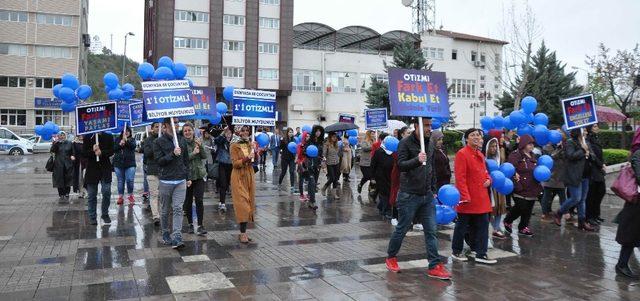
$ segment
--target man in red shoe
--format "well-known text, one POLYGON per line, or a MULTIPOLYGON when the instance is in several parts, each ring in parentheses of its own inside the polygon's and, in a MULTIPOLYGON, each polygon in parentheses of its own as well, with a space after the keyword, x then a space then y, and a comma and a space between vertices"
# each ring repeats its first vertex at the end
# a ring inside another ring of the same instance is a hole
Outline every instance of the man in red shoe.
POLYGON ((400 272, 396 256, 400 249, 403 240, 408 230, 412 228, 414 217, 423 225, 427 255, 429 263, 428 276, 437 279, 449 280, 451 276, 444 266, 438 251, 438 242, 436 234, 436 226, 434 197, 436 182, 434 173, 433 146, 430 146, 429 140, 432 122, 431 118, 423 118, 423 133, 420 132, 417 117, 413 122, 415 130, 413 134, 402 139, 398 147, 398 158, 397 162, 400 173, 400 189, 397 197, 398 223, 391 237, 388 248, 388 256, 386 260, 386 267, 393 272, 400 272), (424 145, 426 152, 421 151, 420 138, 419 134, 424 136, 424 145))

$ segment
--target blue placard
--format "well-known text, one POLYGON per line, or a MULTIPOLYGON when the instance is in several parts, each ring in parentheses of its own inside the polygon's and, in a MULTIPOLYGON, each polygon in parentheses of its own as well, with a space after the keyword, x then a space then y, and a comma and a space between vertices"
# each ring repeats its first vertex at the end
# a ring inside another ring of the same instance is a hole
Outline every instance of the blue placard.
POLYGON ((191 89, 191 98, 193 102, 195 111, 195 115, 191 116, 184 116, 180 118, 180 120, 197 119, 205 119, 209 120, 215 118, 217 113, 216 106, 216 93, 215 88, 205 87, 195 87, 191 89))
POLYGON ((388 120, 387 108, 378 108, 376 109, 365 109, 364 114, 365 112, 365 128, 368 130, 373 130, 387 128, 388 124, 387 120, 388 120))
POLYGON ((412 70, 406 69, 390 68, 388 73, 389 79, 389 98, 392 116, 434 117, 449 118, 450 116, 447 87, 446 82, 446 76, 444 72, 437 72, 422 70, 412 70))
POLYGON ((234 89, 234 98, 232 106, 232 123, 239 125, 266 126, 275 126, 276 118, 276 92, 267 91, 238 89, 234 89))
POLYGON ((563 116, 568 130, 579 128, 598 123, 594 99, 592 94, 587 94, 561 100, 561 104, 563 111, 563 116))
POLYGON ((118 115, 117 119, 121 121, 130 121, 130 118, 129 113, 130 115, 129 106, 130 104, 142 102, 139 100, 119 100, 117 101, 118 111, 118 115))
POLYGON ((47 98, 35 97, 34 100, 34 107, 37 108, 60 108, 61 103, 62 105, 62 101, 61 99, 53 98, 47 98))
POLYGON ((153 122, 148 120, 144 106, 143 102, 137 102, 135 103, 130 103, 128 109, 130 118, 129 125, 132 127, 137 127, 146 126, 152 124, 153 122))
POLYGON ((348 123, 355 124, 356 116, 351 114, 345 113, 339 113, 338 120, 338 122, 348 123))
POLYGON ((173 81, 152 81, 142 82, 143 96, 143 100, 146 110, 148 119, 153 119, 194 115, 195 111, 193 101, 191 98, 191 91, 188 80, 175 80, 173 81))
POLYGON ((107 102, 105 103, 100 103, 78 106, 76 108, 76 135, 82 135, 112 130, 117 128, 117 106, 116 102, 107 102))

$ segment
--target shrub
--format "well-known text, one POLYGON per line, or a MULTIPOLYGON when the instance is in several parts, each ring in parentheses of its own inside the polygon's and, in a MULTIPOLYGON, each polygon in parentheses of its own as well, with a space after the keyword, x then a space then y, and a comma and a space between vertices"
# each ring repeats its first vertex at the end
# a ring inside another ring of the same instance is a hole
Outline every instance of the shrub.
POLYGON ((622 149, 605 149, 603 150, 603 154, 604 160, 606 165, 610 165, 622 163, 627 161, 628 157, 629 157, 630 151, 622 149))
POLYGON ((462 148, 462 141, 463 133, 458 131, 448 130, 447 130, 443 132, 444 135, 443 140, 443 144, 447 152, 447 153, 452 154, 456 152, 461 148, 462 148))
POLYGON ((601 130, 598 135, 603 148, 608 149, 623 149, 627 147, 631 143, 633 136, 634 132, 630 131, 624 132, 620 131, 606 130, 601 130), (627 146, 622 145, 622 138, 624 134, 626 136, 626 140, 627 146))

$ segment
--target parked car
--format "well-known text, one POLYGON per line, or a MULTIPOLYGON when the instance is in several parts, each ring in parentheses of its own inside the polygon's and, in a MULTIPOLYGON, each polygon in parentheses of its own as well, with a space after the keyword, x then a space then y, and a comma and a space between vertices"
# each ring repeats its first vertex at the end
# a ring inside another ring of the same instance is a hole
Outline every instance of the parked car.
POLYGON ((33 145, 33 152, 36 153, 46 153, 50 151, 51 147, 51 141, 49 141, 43 140, 41 136, 35 135, 31 137, 30 136, 29 140, 33 145))
POLYGON ((22 138, 7 128, 3 127, 0 127, 0 154, 7 154, 16 156, 20 155, 31 154, 33 153, 33 144, 29 140, 22 138))

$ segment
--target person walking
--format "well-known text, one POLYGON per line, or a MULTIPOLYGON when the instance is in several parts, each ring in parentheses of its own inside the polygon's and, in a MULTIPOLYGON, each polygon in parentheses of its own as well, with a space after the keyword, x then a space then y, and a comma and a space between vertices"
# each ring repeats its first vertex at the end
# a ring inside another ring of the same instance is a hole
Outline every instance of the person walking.
POLYGON ((79 199, 85 198, 86 194, 86 190, 84 186, 84 174, 86 167, 86 160, 83 155, 83 135, 77 135, 72 143, 75 160, 73 160, 73 192, 78 194, 79 199))
MULTIPOLYGON (((456 153, 454 166, 455 172, 456 186, 460 193, 460 203, 455 208, 458 213, 452 241, 452 258, 459 261, 468 261, 467 257, 462 254, 463 247, 466 234, 469 234, 471 251, 477 252, 473 261, 484 264, 495 264, 497 261, 488 257, 487 253, 488 243, 489 214, 492 210, 490 197, 486 189, 490 189, 491 179, 486 168, 485 157, 480 150, 483 144, 482 130, 473 128, 468 130, 463 134, 467 145, 456 153)), ((498 142, 495 138, 494 143, 496 149, 498 142)))
POLYGON ((343 177, 343 182, 347 183, 350 182, 350 175, 352 164, 352 148, 350 144, 347 136, 342 137, 342 148, 340 154, 340 172, 343 177))
POLYGON ((204 212, 203 201, 205 186, 205 178, 207 174, 205 167, 205 162, 207 159, 206 151, 201 140, 195 137, 195 130, 193 124, 188 122, 183 125, 183 135, 186 141, 189 157, 189 172, 188 180, 191 181, 191 185, 187 187, 184 208, 187 214, 187 219, 189 226, 188 233, 192 234, 196 233, 200 236, 204 236, 207 232, 203 225, 203 221, 204 212), (193 204, 195 200, 197 223, 197 229, 194 229, 193 220, 193 204))
POLYGON ((569 195, 567 199, 556 212, 554 216, 554 221, 556 225, 561 226, 561 219, 562 215, 569 212, 572 207, 576 207, 578 214, 578 229, 591 232, 596 230, 586 221, 585 202, 589 187, 589 182, 590 170, 587 163, 592 153, 588 145, 583 138, 582 133, 582 128, 570 130, 570 137, 567 141, 565 148, 566 170, 564 181, 568 191, 569 195))
POLYGON ((313 160, 306 155, 307 148, 313 144, 310 143, 311 139, 311 134, 303 131, 301 142, 298 146, 296 158, 296 166, 299 176, 299 182, 300 200, 304 202, 308 202, 308 207, 314 210, 318 208, 315 203, 315 184, 313 160), (307 184, 307 191, 308 193, 305 197, 304 192, 303 185, 306 180, 307 184))
POLYGON ((323 155, 323 159, 326 163, 327 175, 327 181, 321 190, 322 195, 325 196, 327 195, 327 190, 331 185, 332 189, 330 192, 334 199, 339 199, 340 197, 338 187, 338 177, 340 170, 339 171, 340 152, 338 144, 338 135, 334 132, 330 132, 327 140, 324 144, 322 153, 323 155))
POLYGON ((269 146, 272 157, 273 170, 275 171, 277 166, 280 153, 280 147, 281 139, 280 130, 276 127, 272 136, 271 134, 269 146))
POLYGON ((218 211, 224 213, 226 212, 226 198, 230 187, 232 170, 232 163, 230 155, 230 145, 233 136, 232 131, 229 127, 225 127, 221 135, 215 138, 214 142, 215 142, 217 149, 216 158, 219 165, 219 173, 218 177, 219 187, 219 200, 218 211))
POLYGON ((132 205, 136 202, 133 194, 134 188, 134 183, 136 167, 136 161, 135 154, 136 142, 132 135, 131 127, 126 127, 126 131, 125 129, 114 142, 114 151, 113 164, 118 183, 117 181, 118 197, 117 204, 122 205, 124 201, 125 182, 126 184, 129 204, 132 205))
MULTIPOLYGON (((266 162, 267 152, 269 147, 268 145, 264 147, 257 147, 258 151, 257 153, 259 160, 258 164, 259 170, 264 172, 266 167, 266 162)), ((264 128, 259 128, 256 133, 256 137, 261 134, 263 133, 267 135, 269 135, 268 134, 264 128)))
POLYGON ((534 139, 529 135, 522 135, 518 144, 518 150, 513 152, 509 155, 508 162, 512 164, 515 168, 513 198, 514 205, 508 212, 503 224, 506 231, 510 234, 512 233, 512 224, 515 219, 520 218, 518 229, 518 234, 522 236, 529 237, 533 236, 533 232, 529 229, 529 223, 532 213, 533 207, 542 189, 540 184, 534 178, 533 172, 537 164, 537 159, 533 153, 534 143, 534 139))
MULTIPOLYGON (((380 144, 380 147, 376 149, 371 160, 371 164, 370 166, 373 177, 371 181, 375 184, 377 195, 377 207, 381 216, 387 219, 391 219, 392 214, 390 205, 391 181, 391 176, 396 160, 393 155, 394 153, 386 148, 384 144, 380 144)), ((378 136, 382 141, 388 136, 385 132, 378 136)))
MULTIPOLYGON (((491 187, 488 190, 492 208, 491 219, 491 223, 493 230, 492 237, 499 239, 504 239, 507 237, 502 230, 502 222, 503 216, 507 213, 506 206, 506 196, 500 193, 495 188, 491 187)), ((484 148, 485 156, 486 159, 493 159, 499 164, 506 161, 505 149, 500 146, 505 144, 499 142, 503 139, 501 132, 498 138, 493 137, 486 140, 484 148)))
POLYGON ((363 176, 360 182, 357 187, 357 191, 360 195, 363 187, 368 181, 372 180, 371 163, 371 152, 372 146, 374 142, 373 131, 370 130, 366 131, 364 139, 358 144, 358 150, 360 153, 360 158, 359 165, 363 176))
POLYGON ((318 190, 319 176, 322 165, 322 160, 324 140, 324 128, 319 125, 314 125, 312 128, 312 134, 310 143, 318 148, 318 157, 312 158, 314 170, 313 171, 316 182, 316 191, 318 190))
MULTIPOLYGON (((626 202, 616 218, 618 226, 616 234, 616 240, 621 246, 618 261, 615 267, 615 271, 619 275, 634 279, 640 279, 640 275, 629 267, 628 263, 630 258, 634 252, 634 248, 640 248, 640 203, 637 199, 632 202, 626 202)), ((632 143, 631 150, 630 163, 635 175, 636 183, 640 183, 640 128, 635 133, 632 143)))
POLYGON ((171 245, 175 249, 180 249, 184 247, 182 239, 183 205, 185 199, 187 187, 191 186, 191 181, 188 180, 190 173, 188 146, 184 138, 179 136, 174 138, 174 132, 171 127, 172 123, 178 123, 177 118, 172 122, 170 118, 163 119, 163 135, 158 138, 154 141, 154 157, 159 167, 159 192, 161 208, 161 224, 163 243, 166 245, 171 245), (169 215, 172 210, 172 234, 170 234, 170 228, 169 215), (176 146, 174 140, 178 141, 176 146))
POLYGON ((595 124, 586 127, 587 134, 586 139, 588 146, 591 148, 592 154, 589 161, 589 166, 591 174, 589 180, 589 188, 586 199, 586 208, 585 216, 588 223, 592 225, 598 225, 605 220, 601 218, 601 203, 606 193, 605 176, 605 170, 606 166, 604 163, 602 142, 601 144, 598 136, 599 130, 599 125, 595 124))
POLYGON ((281 170, 278 183, 280 188, 281 187, 283 180, 287 173, 289 173, 290 187, 290 192, 295 194, 295 172, 296 174, 295 165, 295 154, 288 150, 288 144, 293 141, 294 137, 293 128, 287 128, 286 133, 282 138, 279 145, 282 153, 281 164, 281 170))
POLYGON ((233 166, 233 170, 231 174, 231 180, 234 184, 232 187, 232 195, 236 220, 240 227, 239 242, 248 244, 251 240, 246 232, 248 223, 254 221, 255 205, 255 187, 254 170, 251 162, 255 159, 255 151, 250 140, 251 131, 248 126, 242 126, 239 132, 239 136, 234 136, 231 142, 230 155, 233 166))
POLYGON ((97 202, 98 184, 100 184, 100 192, 102 197, 101 204, 101 218, 104 225, 110 225, 111 221, 108 210, 110 205, 112 174, 113 167, 111 162, 111 158, 114 153, 113 149, 114 145, 112 136, 103 132, 83 136, 83 153, 85 158, 87 158, 87 166, 85 174, 85 182, 88 196, 87 205, 90 225, 97 225, 97 202))
POLYGON ((443 140, 444 135, 440 130, 436 130, 431 133, 430 143, 432 143, 434 148, 434 162, 436 181, 436 188, 438 189, 444 185, 450 184, 452 173, 449 159, 447 155, 444 147, 443 140))
POLYGON ((565 176, 566 168, 566 163, 563 144, 566 144, 566 137, 563 130, 561 132, 563 137, 562 141, 555 145, 549 143, 543 147, 543 154, 550 156, 554 161, 551 177, 548 181, 542 182, 543 194, 541 201, 542 213, 541 221, 553 222, 554 211, 552 213, 552 202, 557 195, 561 206, 566 201, 566 189, 563 181, 565 176))
POLYGON ((398 195, 397 204, 399 215, 399 222, 392 235, 388 245, 386 264, 387 269, 393 272, 400 272, 396 256, 400 249, 403 240, 415 216, 418 216, 420 221, 423 225, 426 251, 429 263, 428 276, 437 279, 447 280, 452 277, 445 267, 438 252, 438 245, 435 215, 435 205, 433 201, 435 192, 435 180, 433 168, 433 148, 429 146, 432 120, 428 118, 422 118, 423 133, 419 131, 418 119, 416 118, 413 123, 416 130, 414 134, 402 140, 398 148, 398 167, 401 173, 400 178, 400 191, 398 195), (425 152, 421 150, 421 135, 423 135, 425 152))
POLYGON ((51 147, 50 152, 54 157, 54 166, 52 176, 52 183, 54 188, 57 188, 60 201, 68 201, 72 184, 73 186, 74 163, 76 159, 73 144, 67 140, 66 132, 60 131, 53 142, 51 147))
POLYGON ((147 179, 149 187, 149 203, 152 215, 153 222, 155 226, 160 226, 159 196, 158 192, 159 186, 159 181, 158 177, 159 171, 159 167, 153 151, 155 140, 159 137, 160 123, 156 122, 153 122, 150 127, 149 135, 145 139, 143 142, 143 150, 144 154, 143 159, 143 167, 147 175, 147 179))

